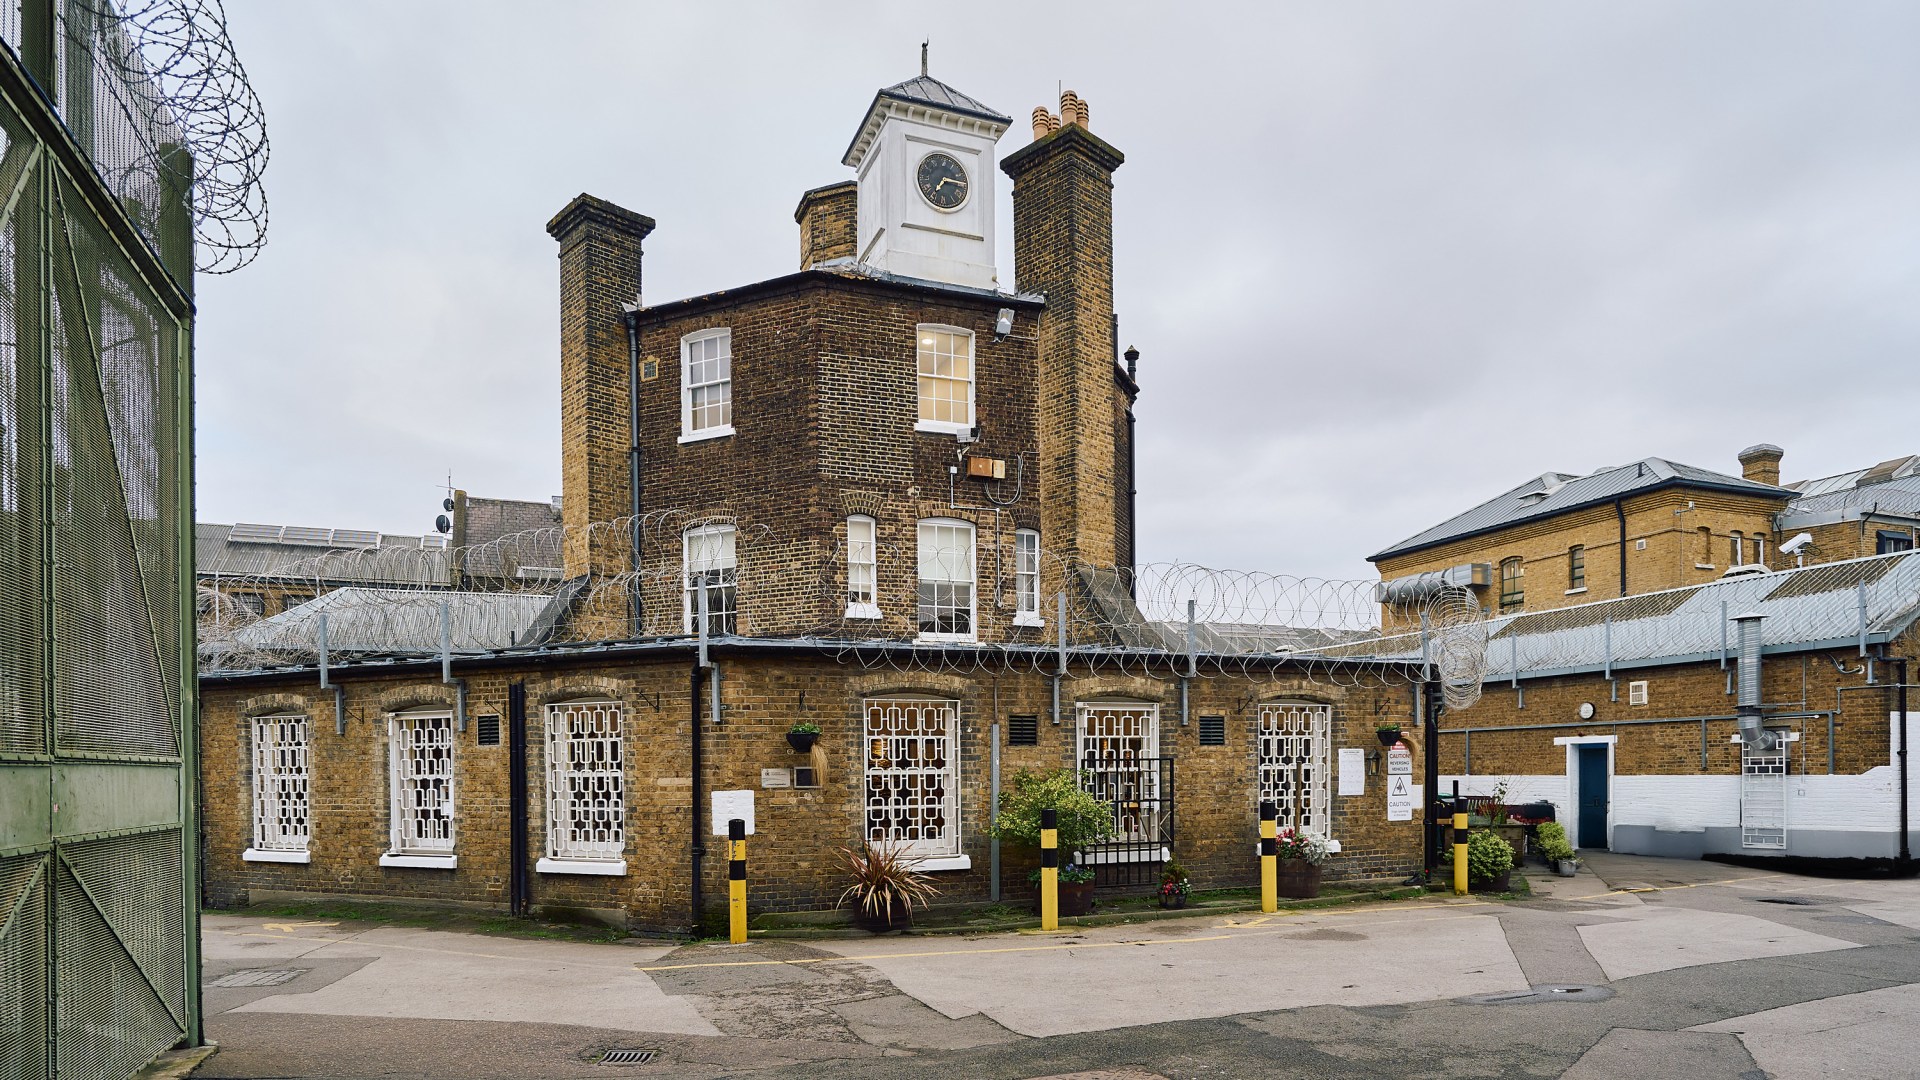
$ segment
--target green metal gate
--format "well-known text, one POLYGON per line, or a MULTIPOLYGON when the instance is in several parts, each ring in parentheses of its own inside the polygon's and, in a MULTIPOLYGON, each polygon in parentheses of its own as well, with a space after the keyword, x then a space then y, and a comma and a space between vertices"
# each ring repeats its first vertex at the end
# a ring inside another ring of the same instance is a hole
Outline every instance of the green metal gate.
POLYGON ((170 1047, 199 1040, 192 687, 190 354, 192 253, 189 190, 153 159, 179 150, 142 137, 166 127, 127 94, 127 70, 101 70, 116 29, 108 4, 28 0, 0 18, 0 320, 0 1077, 124 1078, 170 1047))

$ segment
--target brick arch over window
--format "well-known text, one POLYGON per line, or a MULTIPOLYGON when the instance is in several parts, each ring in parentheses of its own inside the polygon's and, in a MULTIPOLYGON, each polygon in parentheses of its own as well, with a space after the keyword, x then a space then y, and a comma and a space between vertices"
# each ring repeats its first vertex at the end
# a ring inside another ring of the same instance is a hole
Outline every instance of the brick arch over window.
POLYGON ((529 682, 526 687, 528 704, 537 708, 577 699, 609 699, 625 702, 633 695, 633 680, 601 675, 570 675, 529 682))
POLYGON ((1167 704, 1177 693, 1176 685, 1143 676, 1115 675, 1110 674, 1077 679, 1070 677, 1062 683, 1062 700, 1085 702, 1103 700, 1128 700, 1148 704, 1167 704))
POLYGON ((307 713, 310 707, 307 698, 303 695, 288 693, 269 693, 242 699, 238 707, 238 715, 243 718, 279 713, 307 713))
POLYGON ((926 696, 958 699, 964 703, 974 697, 975 683, 966 677, 932 672, 918 672, 909 676, 894 672, 881 672, 849 679, 845 683, 848 693, 855 699, 854 706, 859 707, 857 699, 881 696, 896 696, 903 697, 926 696))
POLYGON ((454 708, 457 700, 455 687, 433 683, 395 687, 374 694, 369 703, 376 712, 393 713, 419 708, 454 708))

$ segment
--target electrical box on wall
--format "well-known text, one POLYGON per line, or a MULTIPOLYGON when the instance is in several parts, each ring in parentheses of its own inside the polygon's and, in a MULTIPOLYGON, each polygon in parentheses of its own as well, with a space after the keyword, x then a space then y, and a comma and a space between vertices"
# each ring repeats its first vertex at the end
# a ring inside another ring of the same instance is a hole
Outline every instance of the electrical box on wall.
POLYGON ((970 478, 1004 480, 1006 476, 1006 460, 1000 459, 969 457, 967 463, 967 474, 970 478))

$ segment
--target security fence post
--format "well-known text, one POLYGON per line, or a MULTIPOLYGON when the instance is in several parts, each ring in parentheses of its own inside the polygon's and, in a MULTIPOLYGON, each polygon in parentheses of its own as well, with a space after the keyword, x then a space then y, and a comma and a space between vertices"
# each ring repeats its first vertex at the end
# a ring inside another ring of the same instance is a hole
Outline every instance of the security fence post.
POLYGON ((1461 799, 1459 780, 1454 780, 1453 785, 1453 851, 1454 855, 1453 882, 1455 895, 1465 896, 1468 892, 1468 842, 1469 836, 1468 815, 1461 799))
POLYGON ((1042 930, 1058 930, 1058 861, 1057 810, 1044 808, 1041 812, 1041 827, 1040 840, 1041 850, 1040 889, 1042 930))
POLYGON ((1265 913, 1277 913, 1277 806, 1272 800, 1262 800, 1260 807, 1261 910, 1265 913))
POLYGON ((745 821, 735 817, 729 820, 728 830, 729 842, 729 915, 730 941, 736 945, 747 941, 747 905, 745 821))

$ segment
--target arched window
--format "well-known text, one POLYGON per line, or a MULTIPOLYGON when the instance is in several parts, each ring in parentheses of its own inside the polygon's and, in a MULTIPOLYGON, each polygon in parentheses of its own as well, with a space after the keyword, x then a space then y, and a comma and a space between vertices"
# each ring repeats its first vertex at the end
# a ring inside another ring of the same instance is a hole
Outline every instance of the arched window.
POLYGON ((1503 610, 1518 608, 1524 605, 1524 591, 1521 579, 1523 574, 1522 560, 1518 557, 1509 557, 1500 562, 1500 605, 1503 610))
POLYGON ((846 559, 847 595, 846 618, 876 619, 882 616, 877 604, 877 544, 875 519, 864 515, 855 515, 847 519, 846 559))
POLYGON ((1698 546, 1697 564, 1700 568, 1712 569, 1713 558, 1711 549, 1712 541, 1712 535, 1709 527, 1703 526, 1697 528, 1698 546))

